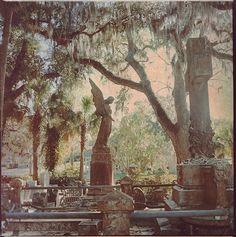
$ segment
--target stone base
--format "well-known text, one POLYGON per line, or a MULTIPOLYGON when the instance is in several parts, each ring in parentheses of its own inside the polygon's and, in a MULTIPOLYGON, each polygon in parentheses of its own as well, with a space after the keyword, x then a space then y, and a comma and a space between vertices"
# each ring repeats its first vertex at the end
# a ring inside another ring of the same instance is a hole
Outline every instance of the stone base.
POLYGON ((97 236, 101 230, 102 228, 102 224, 101 220, 84 220, 79 223, 78 230, 78 235, 92 235, 97 236))
POLYGON ((232 188, 233 183, 232 180, 232 166, 225 160, 221 160, 213 158, 201 158, 199 159, 194 159, 185 161, 181 164, 177 166, 177 185, 173 187, 172 192, 172 199, 178 206, 182 207, 186 207, 192 209, 198 208, 211 209, 222 207, 230 207, 233 201, 232 188))
MULTIPOLYGON (((217 235, 217 230, 219 235, 223 235, 224 231, 230 230, 230 219, 226 216, 222 216, 217 218, 213 217, 197 217, 175 218, 170 218, 168 219, 172 229, 175 227, 181 228, 182 232, 181 236, 188 235, 199 235, 201 232, 201 235, 217 235)), ((186 207, 181 207, 176 204, 172 199, 166 199, 164 200, 165 206, 165 210, 168 211, 175 211, 184 210, 195 209, 184 206, 186 207)), ((165 233, 159 233, 163 235, 165 233)))
POLYGON ((190 207, 194 208, 199 207, 203 205, 203 201, 204 191, 203 189, 185 189, 176 185, 176 186, 173 187, 172 192, 172 197, 174 202, 178 204, 178 206, 183 207, 190 207))
POLYGON ((90 185, 112 185, 112 167, 111 154, 108 152, 94 152, 92 155, 92 157, 90 165, 90 185))
MULTIPOLYGON (((201 159, 197 159, 187 160, 185 161, 181 164, 177 165, 177 181, 178 185, 184 186, 186 187, 190 186, 192 187, 194 186, 205 185, 205 176, 211 172, 214 168, 216 165, 221 166, 220 169, 221 169, 227 173, 225 177, 225 182, 227 186, 233 186, 233 170, 232 166, 228 161, 223 159, 209 158, 203 158, 201 159)), ((210 174, 213 175, 215 174, 210 174)))

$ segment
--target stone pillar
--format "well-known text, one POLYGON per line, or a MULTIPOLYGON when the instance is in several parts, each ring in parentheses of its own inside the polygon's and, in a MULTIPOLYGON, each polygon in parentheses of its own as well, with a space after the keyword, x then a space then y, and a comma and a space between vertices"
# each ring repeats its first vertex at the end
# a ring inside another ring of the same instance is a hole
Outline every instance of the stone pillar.
POLYGON ((204 36, 203 38, 192 38, 188 40, 187 45, 187 63, 186 84, 186 88, 189 92, 190 106, 190 122, 191 122, 189 131, 190 135, 189 139, 190 143, 190 148, 191 158, 200 157, 203 155, 210 158, 214 157, 214 145, 212 141, 212 138, 214 134, 211 127, 209 104, 208 85, 208 81, 212 76, 212 64, 210 46, 209 48, 207 40, 204 36))
POLYGON ((98 209, 102 211, 103 215, 103 235, 129 235, 130 221, 129 214, 134 210, 133 199, 129 196, 128 195, 117 190, 114 191, 109 193, 101 198, 101 199, 98 203, 98 209))
POLYGON ((231 178, 232 174, 230 164, 224 159, 215 159, 215 146, 212 140, 214 133, 211 127, 209 104, 208 85, 208 81, 212 75, 212 68, 211 51, 206 38, 189 38, 187 44, 187 63, 186 84, 186 88, 189 92, 190 104, 190 119, 189 138, 191 159, 183 161, 182 163, 177 166, 177 185, 173 187, 173 199, 180 207, 197 208, 215 208, 226 207, 230 205, 232 197, 232 190, 228 187, 232 186, 231 178))
POLYGON ((94 147, 92 151, 92 156, 90 166, 90 184, 93 185, 112 185, 112 163, 110 150, 108 147, 104 148, 100 148, 94 147))
POLYGON ((133 180, 128 176, 126 176, 122 178, 120 182, 121 187, 121 191, 124 193, 129 194, 127 195, 132 196, 133 190, 133 180))

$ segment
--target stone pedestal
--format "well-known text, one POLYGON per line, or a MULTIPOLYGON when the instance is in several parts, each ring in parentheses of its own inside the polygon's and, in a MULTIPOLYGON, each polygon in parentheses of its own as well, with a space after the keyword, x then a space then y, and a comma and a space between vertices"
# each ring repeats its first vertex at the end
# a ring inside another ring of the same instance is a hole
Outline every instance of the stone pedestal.
POLYGON ((98 209, 102 211, 104 215, 103 216, 103 235, 129 235, 130 221, 129 214, 134 210, 133 199, 129 196, 128 195, 117 190, 111 192, 103 197, 101 199, 98 203, 98 209))
POLYGON ((112 185, 112 167, 111 154, 109 149, 101 149, 93 148, 92 159, 91 158, 90 169, 90 184, 93 185, 112 185))
POLYGON ((172 196, 173 200, 179 207, 192 208, 214 209, 215 208, 230 207, 232 204, 233 196, 232 189, 233 185, 232 174, 232 167, 226 160, 211 158, 212 159, 205 158, 207 159, 201 159, 195 159, 189 160, 184 163, 177 166, 177 185, 174 186, 172 190, 172 196))

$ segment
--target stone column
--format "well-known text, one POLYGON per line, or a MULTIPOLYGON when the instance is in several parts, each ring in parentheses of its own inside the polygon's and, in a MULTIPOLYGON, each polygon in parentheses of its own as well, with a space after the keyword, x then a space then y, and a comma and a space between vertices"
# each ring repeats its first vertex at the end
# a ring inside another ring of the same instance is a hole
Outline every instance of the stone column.
POLYGON ((214 134, 211 127, 209 104, 208 85, 208 81, 212 76, 212 67, 211 52, 206 38, 204 37, 202 38, 192 38, 188 40, 187 45, 187 63, 186 84, 186 88, 189 92, 190 108, 190 122, 191 122, 189 131, 190 135, 189 139, 190 143, 190 148, 191 158, 199 157, 204 156, 210 158, 214 157, 214 145, 212 141, 212 138, 214 134))
POLYGON ((129 214, 134 210, 133 199, 129 196, 128 195, 117 190, 114 191, 109 193, 101 198, 101 199, 98 203, 98 209, 102 211, 103 215, 103 235, 129 235, 130 221, 129 214))

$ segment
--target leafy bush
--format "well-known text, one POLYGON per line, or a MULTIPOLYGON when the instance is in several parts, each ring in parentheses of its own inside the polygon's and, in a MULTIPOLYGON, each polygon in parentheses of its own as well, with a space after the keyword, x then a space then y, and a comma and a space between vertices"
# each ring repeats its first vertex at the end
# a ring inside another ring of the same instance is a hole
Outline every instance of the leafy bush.
MULTIPOLYGON (((170 174, 160 169, 158 170, 157 170, 155 174, 149 175, 137 175, 133 180, 135 185, 136 184, 141 184, 145 185, 150 184, 169 184, 173 182, 173 181, 177 179, 176 175, 170 174)), ((144 187, 142 188, 146 195, 145 194, 147 201, 151 201, 148 199, 151 199, 152 193, 157 188, 153 187, 144 187)), ((166 196, 170 195, 171 193, 171 188, 169 187, 161 187, 161 188, 163 191, 163 195, 166 196)), ((133 178, 135 177, 131 177, 133 178)))
POLYGON ((79 166, 75 165, 74 166, 68 165, 70 166, 67 166, 63 169, 58 169, 54 170, 54 171, 50 179, 50 183, 53 184, 57 184, 60 186, 65 186, 76 185, 79 180, 79 166))

